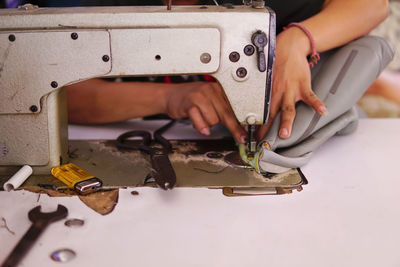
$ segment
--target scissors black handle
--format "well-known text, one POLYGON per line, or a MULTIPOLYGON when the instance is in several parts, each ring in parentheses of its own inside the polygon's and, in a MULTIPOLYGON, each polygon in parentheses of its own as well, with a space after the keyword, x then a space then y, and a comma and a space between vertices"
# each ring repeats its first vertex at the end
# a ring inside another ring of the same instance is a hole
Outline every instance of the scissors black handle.
POLYGON ((154 141, 162 145, 162 149, 151 147, 151 134, 147 131, 130 131, 120 135, 116 140, 116 144, 118 148, 134 150, 140 150, 150 154, 151 161, 152 165, 152 175, 158 185, 165 190, 171 189, 175 186, 176 182, 176 176, 174 170, 168 157, 168 154, 172 152, 172 146, 170 142, 162 136, 162 133, 172 126, 175 122, 175 120, 170 121, 170 122, 154 132, 154 141), (133 137, 142 137, 142 143, 136 146, 134 145, 125 143, 126 140, 133 137))
POLYGON ((163 133, 173 125, 176 121, 177 120, 171 120, 169 123, 160 128, 154 132, 154 140, 160 144, 161 144, 163 148, 163 152, 166 154, 170 154, 172 151, 172 146, 170 142, 162 136, 163 133))
POLYGON ((143 150, 147 152, 148 152, 149 149, 143 149, 144 147, 148 148, 151 143, 151 135, 149 132, 145 131, 140 131, 134 130, 136 131, 131 131, 121 134, 116 140, 116 144, 118 148, 134 150, 143 150), (133 137, 142 137, 142 144, 138 146, 133 146, 135 145, 125 143, 126 140, 133 137))

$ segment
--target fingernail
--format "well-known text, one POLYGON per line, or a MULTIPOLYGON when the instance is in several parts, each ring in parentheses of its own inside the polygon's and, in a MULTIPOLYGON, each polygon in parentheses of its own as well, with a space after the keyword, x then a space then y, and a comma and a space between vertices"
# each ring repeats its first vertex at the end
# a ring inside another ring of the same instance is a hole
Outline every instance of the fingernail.
POLYGON ((201 135, 202 134, 208 136, 210 135, 210 129, 206 127, 200 130, 201 135))
POLYGON ((328 111, 326 107, 325 106, 321 106, 320 108, 319 106, 319 111, 320 115, 327 115, 328 113, 328 111))
POLYGON ((279 135, 281 136, 279 137, 288 137, 288 130, 286 128, 282 128, 280 131, 279 135))

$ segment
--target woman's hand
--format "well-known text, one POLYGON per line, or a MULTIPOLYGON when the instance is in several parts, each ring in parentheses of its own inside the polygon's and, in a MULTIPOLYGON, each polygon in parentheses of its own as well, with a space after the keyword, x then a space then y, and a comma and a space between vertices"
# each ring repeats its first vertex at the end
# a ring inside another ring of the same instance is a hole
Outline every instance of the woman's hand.
POLYGON ((189 83, 182 83, 168 89, 166 96, 166 113, 173 118, 180 118, 189 117, 198 131, 205 135, 210 135, 210 127, 220 123, 224 125, 232 134, 236 141, 240 143, 244 143, 246 137, 246 133, 243 128, 239 125, 222 88, 218 83, 202 82, 193 82, 189 83))
POLYGON ((314 109, 320 116, 328 111, 325 106, 312 90, 311 85, 311 76, 309 64, 307 60, 307 55, 311 52, 308 37, 299 29, 294 27, 286 30, 277 36, 276 54, 276 58, 274 63, 272 91, 272 95, 269 120, 266 126, 262 126, 258 131, 257 136, 259 140, 265 136, 280 109, 281 113, 281 120, 279 133, 279 137, 283 139, 289 138, 291 134, 293 122, 296 115, 295 104, 299 101, 303 101, 314 109))

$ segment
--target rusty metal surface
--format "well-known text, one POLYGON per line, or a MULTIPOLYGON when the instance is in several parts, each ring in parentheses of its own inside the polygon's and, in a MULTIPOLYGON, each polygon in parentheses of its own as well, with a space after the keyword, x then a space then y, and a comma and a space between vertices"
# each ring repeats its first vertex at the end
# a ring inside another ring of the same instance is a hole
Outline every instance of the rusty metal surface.
MULTIPOLYGON (((172 141, 173 152, 169 157, 177 176, 177 187, 195 187, 218 188, 228 187, 245 188, 296 188, 302 185, 304 181, 296 169, 285 173, 264 177, 253 170, 234 167, 225 162, 223 158, 213 158, 206 155, 210 152, 216 152, 225 155, 237 149, 231 139, 216 140, 172 141)), ((116 148, 114 141, 108 140, 84 141, 70 141, 69 153, 70 161, 91 173, 102 180, 104 189, 144 186, 143 181, 150 172, 151 165, 148 155, 139 151, 120 150, 116 148)), ((39 185, 46 185, 50 187, 63 189, 63 185, 56 179, 50 176, 32 176, 21 188, 26 188, 39 185)), ((4 183, 6 177, 0 177, 0 184, 4 183)), ((134 140, 128 142, 138 142, 134 140)))

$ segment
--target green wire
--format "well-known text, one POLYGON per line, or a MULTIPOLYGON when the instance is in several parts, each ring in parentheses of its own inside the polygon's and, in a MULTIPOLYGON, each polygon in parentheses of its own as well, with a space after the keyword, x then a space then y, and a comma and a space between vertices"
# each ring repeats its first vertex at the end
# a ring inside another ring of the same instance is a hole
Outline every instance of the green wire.
POLYGON ((241 157, 241 158, 245 163, 249 164, 249 161, 247 157, 246 148, 245 144, 239 144, 239 153, 241 157))

